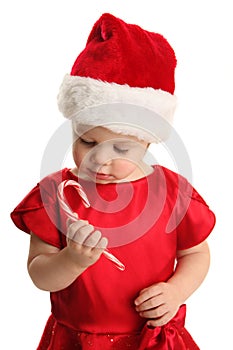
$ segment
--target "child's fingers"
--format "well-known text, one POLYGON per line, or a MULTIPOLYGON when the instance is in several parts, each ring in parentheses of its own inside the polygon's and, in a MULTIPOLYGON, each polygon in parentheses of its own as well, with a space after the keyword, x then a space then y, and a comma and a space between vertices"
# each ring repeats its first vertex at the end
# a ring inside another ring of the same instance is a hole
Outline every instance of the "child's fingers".
POLYGON ((75 236, 78 231, 83 227, 87 226, 87 222, 83 220, 78 220, 74 222, 70 221, 72 222, 69 226, 67 230, 67 238, 73 240, 75 240, 75 236))
POLYGON ((101 249, 106 249, 108 244, 108 239, 106 237, 102 237, 99 241, 97 245, 96 244, 96 248, 101 249))
MULTIPOLYGON (((77 215, 77 219, 71 218, 69 217, 66 221, 66 226, 67 228, 73 223, 77 221, 79 221, 78 217, 77 215)), ((80 220, 80 221, 84 221, 85 220, 80 220)), ((74 214, 76 214, 75 212, 74 214)))
POLYGON ((66 224, 67 228, 71 225, 77 223, 83 223, 88 224, 89 222, 87 220, 77 219, 76 220, 72 218, 68 218, 66 221, 66 224))
POLYGON ((100 231, 97 230, 95 231, 88 236, 84 243, 85 246, 92 247, 90 248, 96 247, 96 246, 101 238, 101 236, 102 236, 100 231))
MULTIPOLYGON (((90 234, 94 231, 94 227, 91 225, 83 225, 85 226, 81 226, 74 235, 72 239, 75 242, 79 244, 83 245, 84 243, 88 238, 90 234)), ((86 243, 85 244, 86 246, 86 243)))
POLYGON ((160 284, 159 283, 144 289, 140 292, 138 297, 137 297, 135 301, 135 305, 139 305, 150 299, 159 295, 163 293, 162 292, 160 284))
POLYGON ((108 244, 108 241, 106 237, 102 237, 102 236, 101 232, 97 230, 98 231, 94 231, 87 239, 84 243, 85 246, 87 246, 98 249, 102 249, 101 250, 106 248, 108 244))
POLYGON ((172 315, 169 313, 165 313, 164 315, 156 319, 151 319, 147 322, 147 326, 153 328, 157 327, 161 327, 165 325, 172 319, 172 315))
POLYGON ((69 226, 67 230, 67 241, 71 240, 79 244, 84 245, 91 248, 105 249, 107 246, 108 242, 107 238, 102 237, 101 232, 97 230, 95 231, 94 232, 94 227, 87 222, 89 221, 79 220, 78 220, 74 222, 70 219, 69 220, 68 218, 67 223, 69 226))
POLYGON ((161 295, 156 296, 149 299, 141 303, 137 306, 136 307, 136 311, 140 312, 157 308, 164 304, 164 297, 161 293, 161 295))

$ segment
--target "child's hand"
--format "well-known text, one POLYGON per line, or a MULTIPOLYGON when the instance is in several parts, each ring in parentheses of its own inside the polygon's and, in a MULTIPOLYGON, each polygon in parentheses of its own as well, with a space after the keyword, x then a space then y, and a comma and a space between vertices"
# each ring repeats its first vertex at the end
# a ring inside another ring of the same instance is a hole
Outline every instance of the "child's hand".
POLYGON ((98 260, 101 255, 103 251, 107 246, 108 242, 107 238, 103 237, 102 236, 100 231, 94 229, 94 227, 87 222, 89 221, 78 220, 74 222, 68 219, 67 226, 68 224, 67 233, 67 250, 68 248, 70 258, 81 268, 86 268, 93 264, 98 260))
POLYGON ((179 293, 177 289, 174 285, 167 283, 160 282, 144 289, 141 291, 135 301, 136 309, 139 312, 140 316, 149 319, 147 323, 148 326, 155 327, 162 326, 169 322, 173 318, 177 312, 181 304, 179 298, 179 293))

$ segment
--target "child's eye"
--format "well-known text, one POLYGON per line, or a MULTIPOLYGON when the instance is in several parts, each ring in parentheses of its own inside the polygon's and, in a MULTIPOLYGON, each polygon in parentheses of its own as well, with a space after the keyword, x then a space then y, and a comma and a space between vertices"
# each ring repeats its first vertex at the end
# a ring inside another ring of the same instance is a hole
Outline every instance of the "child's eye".
POLYGON ((96 142, 94 141, 89 141, 84 139, 80 137, 80 139, 81 143, 87 146, 92 147, 96 145, 96 142))
POLYGON ((113 148, 115 152, 119 153, 124 154, 128 152, 128 149, 122 148, 121 148, 118 146, 114 145, 113 148))

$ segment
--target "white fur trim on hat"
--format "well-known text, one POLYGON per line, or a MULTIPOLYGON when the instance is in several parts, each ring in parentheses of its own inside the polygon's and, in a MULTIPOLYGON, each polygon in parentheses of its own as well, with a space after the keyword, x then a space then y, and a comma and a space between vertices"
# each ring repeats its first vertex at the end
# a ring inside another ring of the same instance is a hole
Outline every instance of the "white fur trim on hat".
MULTIPOLYGON (((122 85, 114 83, 105 82, 88 77, 72 76, 68 74, 65 76, 59 91, 58 100, 58 105, 59 109, 66 118, 74 120, 81 124, 85 124, 97 126, 98 121, 98 117, 91 113, 88 118, 86 113, 81 113, 87 109, 103 105, 112 104, 127 104, 146 108, 162 118, 168 123, 172 123, 174 113, 176 106, 176 97, 168 92, 159 89, 157 90, 149 87, 145 88, 131 87, 126 84, 122 85)), ((112 124, 113 120, 109 120, 107 114, 104 120, 100 120, 100 123, 112 124)), ((129 130, 128 134, 138 136, 138 131, 136 135, 132 130, 129 130)), ((123 122, 127 125, 127 115, 123 122)), ((119 126, 119 133, 122 133, 120 125, 119 126)))

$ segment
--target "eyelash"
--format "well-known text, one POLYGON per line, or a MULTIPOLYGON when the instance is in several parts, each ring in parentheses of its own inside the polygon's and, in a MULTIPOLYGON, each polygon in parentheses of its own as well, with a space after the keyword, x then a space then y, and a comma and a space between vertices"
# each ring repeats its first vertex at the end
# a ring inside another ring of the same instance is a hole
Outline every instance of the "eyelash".
POLYGON ((96 142, 94 141, 87 141, 81 138, 80 139, 81 143, 82 143, 87 146, 92 147, 96 145, 96 142))
MULTIPOLYGON (((93 147, 97 144, 96 143, 95 141, 86 141, 85 139, 81 138, 80 139, 81 143, 87 146, 88 147, 93 147)), ((128 149, 121 149, 114 145, 113 144, 113 148, 115 152, 122 154, 126 154, 128 151, 128 149)))
POLYGON ((122 154, 126 154, 128 151, 128 149, 121 149, 114 145, 113 148, 115 152, 122 154))

